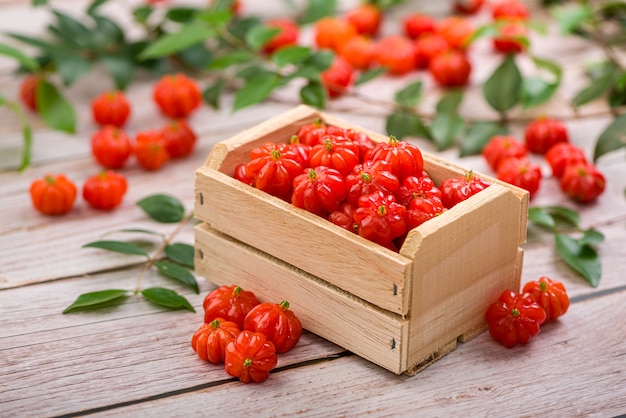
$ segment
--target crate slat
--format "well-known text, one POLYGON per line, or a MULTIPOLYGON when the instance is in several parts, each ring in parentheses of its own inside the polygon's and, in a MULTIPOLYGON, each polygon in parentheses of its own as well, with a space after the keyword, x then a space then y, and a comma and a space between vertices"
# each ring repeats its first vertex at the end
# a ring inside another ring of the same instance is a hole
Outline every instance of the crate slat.
POLYGON ((197 200, 194 215, 218 230, 293 265, 297 265, 302 269, 382 308, 398 314, 406 314, 408 310, 408 290, 406 284, 409 280, 410 260, 342 229, 319 217, 242 183, 220 172, 206 167, 197 170, 196 185, 203 197, 197 200))
POLYGON ((252 290, 261 301, 279 302, 286 299, 300 320, 304 328, 398 374, 404 371, 402 359, 407 357, 406 347, 401 341, 407 341, 408 329, 408 320, 373 306, 344 291, 331 287, 312 276, 266 254, 216 231, 205 224, 200 224, 195 228, 196 248, 195 271, 217 285, 229 285, 236 284, 247 290, 252 290))

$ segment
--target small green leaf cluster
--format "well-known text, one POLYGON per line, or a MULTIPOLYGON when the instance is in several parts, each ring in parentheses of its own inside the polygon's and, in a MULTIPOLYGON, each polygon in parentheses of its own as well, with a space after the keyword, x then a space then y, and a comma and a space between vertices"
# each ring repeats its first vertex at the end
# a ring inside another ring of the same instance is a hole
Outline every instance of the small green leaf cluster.
POLYGON ((531 57, 537 68, 551 74, 552 79, 548 81, 538 76, 532 76, 524 78, 519 69, 515 60, 515 55, 507 55, 483 85, 483 93, 487 102, 491 107, 502 115, 519 104, 525 109, 545 103, 555 94, 560 84, 562 76, 562 69, 557 63, 540 57, 532 56, 531 57))
POLYGON ((418 81, 408 85, 395 93, 394 99, 396 110, 387 116, 386 123, 386 130, 389 135, 393 135, 400 139, 409 136, 419 137, 431 140, 439 152, 455 145, 460 145, 460 155, 465 156, 480 152, 488 140, 494 135, 506 132, 506 125, 499 121, 466 121, 458 112, 464 96, 464 89, 449 89, 442 95, 437 103, 434 116, 428 122, 414 110, 422 98, 422 82, 418 81))
POLYGON ((562 69, 558 64, 550 60, 534 56, 531 57, 537 68, 550 75, 549 79, 535 75, 524 78, 515 62, 515 55, 511 54, 505 56, 501 62, 483 85, 483 96, 488 104, 501 115, 500 120, 479 120, 469 121, 463 118, 458 109, 462 102, 464 93, 463 89, 447 89, 437 103, 434 115, 428 123, 415 110, 422 98, 422 82, 418 81, 410 84, 397 91, 394 97, 395 111, 387 117, 386 128, 387 134, 402 138, 409 136, 421 137, 431 140, 439 151, 458 145, 461 157, 480 153, 492 136, 507 133, 506 113, 519 104, 525 109, 540 105, 551 99, 558 89, 562 79, 562 69))
POLYGON ((560 206, 547 206, 543 207, 530 207, 528 220, 538 226, 550 230, 554 235, 556 250, 561 259, 588 282, 593 287, 598 287, 602 272, 601 262, 595 246, 604 240, 604 235, 600 232, 593 228, 581 229, 579 215, 575 210, 560 206), (574 232, 568 232, 573 228, 574 232))
MULTIPOLYGON (((152 255, 141 246, 133 242, 114 240, 100 240, 85 244, 83 248, 95 248, 127 255, 144 257, 146 260, 135 290, 111 289, 92 292, 82 294, 69 306, 62 313, 66 313, 88 309, 97 309, 120 304, 131 295, 140 293, 145 299, 155 304, 168 309, 185 309, 196 312, 188 300, 173 290, 161 287, 141 288, 141 281, 145 273, 153 265, 159 273, 192 289, 194 293, 199 294, 199 288, 195 277, 190 270, 194 270, 194 246, 184 243, 172 242, 175 233, 168 237, 154 231, 144 229, 132 228, 115 232, 153 235, 160 236, 163 241, 162 246, 152 255)), ((178 223, 179 227, 176 232, 187 222, 191 219, 191 215, 186 215, 184 205, 174 197, 162 194, 148 196, 136 204, 152 219, 161 223, 178 223)))

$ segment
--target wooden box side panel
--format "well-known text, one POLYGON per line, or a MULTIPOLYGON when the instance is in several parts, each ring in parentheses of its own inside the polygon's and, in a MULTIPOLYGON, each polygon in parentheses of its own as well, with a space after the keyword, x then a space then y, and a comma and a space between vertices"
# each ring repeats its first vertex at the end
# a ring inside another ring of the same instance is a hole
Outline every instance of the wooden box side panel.
POLYGON ((406 343, 408 336, 408 323, 400 317, 378 309, 338 289, 331 287, 317 279, 253 248, 232 239, 212 229, 207 224, 199 224, 195 229, 196 249, 196 272, 217 285, 229 285, 236 284, 255 293, 261 301, 279 302, 286 299, 301 321, 304 328, 361 356, 397 374, 405 372, 407 361, 406 343))
POLYGON ((517 242, 520 225, 524 218, 520 212, 520 200, 507 188, 494 185, 474 196, 474 203, 462 202, 421 230, 421 236, 413 236, 409 246, 415 248, 414 281, 412 288, 412 298, 410 314, 409 365, 420 363, 438 349, 454 342, 464 335, 486 329, 484 316, 489 304, 498 298, 503 289, 519 289, 522 254, 517 242), (451 216, 447 219, 442 219, 447 215, 451 216))
POLYGON ((197 170, 196 184, 197 192, 203 195, 196 205, 195 214, 198 218, 204 220, 213 228, 322 279, 382 308, 398 314, 407 314, 408 308, 411 260, 342 229, 324 219, 244 184, 222 173, 203 166, 197 170))

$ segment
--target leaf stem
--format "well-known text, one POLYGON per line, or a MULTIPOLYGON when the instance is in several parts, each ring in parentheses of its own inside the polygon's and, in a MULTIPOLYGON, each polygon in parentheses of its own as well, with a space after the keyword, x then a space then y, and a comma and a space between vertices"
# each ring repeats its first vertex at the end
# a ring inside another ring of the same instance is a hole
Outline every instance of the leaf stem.
POLYGON ((22 126, 23 144, 22 157, 20 166, 17 171, 23 172, 30 164, 32 152, 32 131, 29 124, 25 114, 20 106, 16 102, 10 101, 6 102, 7 107, 11 109, 14 112, 22 126))
POLYGON ((137 280, 136 286, 134 292, 136 294, 140 293, 141 289, 141 285, 144 277, 147 272, 161 256, 165 249, 173 240, 187 223, 193 218, 193 211, 187 215, 179 222, 177 226, 168 236, 164 238, 162 245, 159 247, 145 264, 137 280))
POLYGON ((603 227, 608 226, 624 221, 626 221, 626 214, 622 214, 613 218, 610 218, 603 221, 592 224, 587 227, 587 229, 597 229, 603 227))

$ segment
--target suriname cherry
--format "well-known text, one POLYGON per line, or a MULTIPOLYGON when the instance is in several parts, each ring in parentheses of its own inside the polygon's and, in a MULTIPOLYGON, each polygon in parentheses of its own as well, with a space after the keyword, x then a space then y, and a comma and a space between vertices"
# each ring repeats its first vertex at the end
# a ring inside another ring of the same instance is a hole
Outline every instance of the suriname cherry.
POLYGON ((435 56, 431 60, 428 68, 431 75, 438 84, 445 87, 459 87, 468 84, 472 68, 471 63, 463 52, 456 50, 450 50, 435 56))
POLYGON ((139 165, 146 170, 159 170, 170 158, 170 157, 167 151, 165 139, 161 131, 155 130, 148 130, 137 133, 133 150, 136 159, 139 165))
POLYGON ((180 73, 173 75, 165 75, 154 85, 153 92, 153 97, 155 102, 163 114, 171 118, 186 118, 199 107, 201 100, 201 92, 196 82, 192 79, 180 73))
POLYGON ((91 103, 92 111, 92 116, 95 122, 100 125, 112 125, 118 127, 122 127, 127 121, 131 113, 131 107, 130 103, 124 94, 120 91, 108 91, 110 92, 105 92, 95 98, 91 103))
POLYGON ((92 135, 91 140, 91 148, 92 154, 97 162, 104 167, 110 169, 122 168, 132 153, 132 146, 129 138, 123 130, 113 125, 107 125, 92 135))
POLYGON ((409 38, 398 35, 390 35, 379 40, 377 46, 377 51, 376 60, 380 66, 386 68, 389 74, 397 76, 407 74, 415 69, 416 52, 414 43, 409 38))
POLYGON ((83 199, 88 202, 91 207, 101 210, 112 210, 120 204, 128 188, 127 180, 122 174, 107 170, 91 177, 86 180, 83 186, 83 199))

